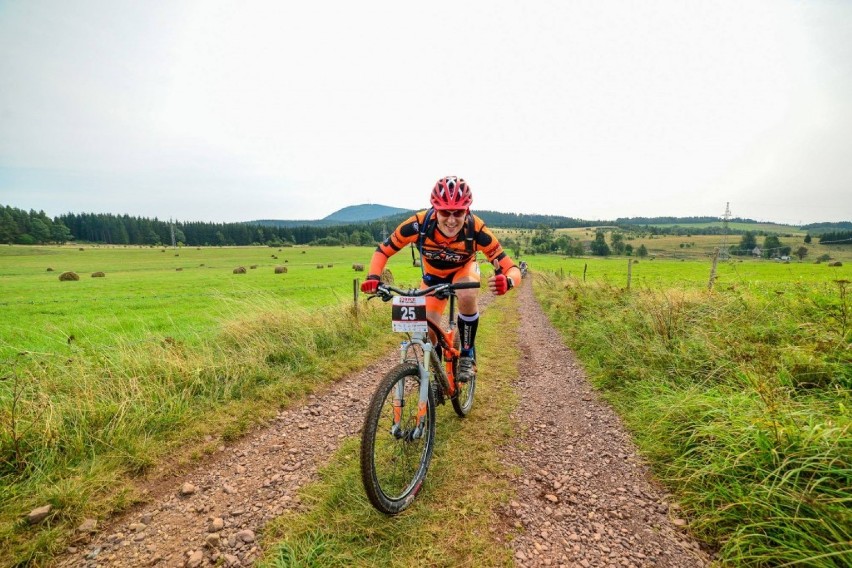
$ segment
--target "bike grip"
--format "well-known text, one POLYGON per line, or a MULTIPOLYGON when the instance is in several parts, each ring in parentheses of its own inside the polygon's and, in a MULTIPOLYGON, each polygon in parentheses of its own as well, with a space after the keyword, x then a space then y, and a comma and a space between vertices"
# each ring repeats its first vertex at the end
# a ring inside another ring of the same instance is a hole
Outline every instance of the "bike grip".
POLYGON ((481 288, 481 282, 461 282, 453 284, 453 288, 458 289, 466 289, 481 288))

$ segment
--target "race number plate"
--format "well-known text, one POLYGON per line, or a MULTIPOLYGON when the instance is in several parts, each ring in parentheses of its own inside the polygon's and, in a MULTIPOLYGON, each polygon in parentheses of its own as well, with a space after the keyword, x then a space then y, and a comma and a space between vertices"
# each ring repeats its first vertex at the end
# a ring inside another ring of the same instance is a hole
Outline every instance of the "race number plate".
POLYGON ((428 329, 426 316, 425 297, 394 296, 392 306, 392 327, 394 332, 421 332, 426 333, 428 329))

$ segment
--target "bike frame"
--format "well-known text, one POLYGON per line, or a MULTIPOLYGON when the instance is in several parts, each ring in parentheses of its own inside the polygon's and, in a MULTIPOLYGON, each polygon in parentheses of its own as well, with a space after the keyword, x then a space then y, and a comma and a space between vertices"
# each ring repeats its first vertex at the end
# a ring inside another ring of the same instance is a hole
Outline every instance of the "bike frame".
MULTIPOLYGON (((459 356, 461 352, 454 347, 454 342, 456 330, 455 313, 455 305, 456 297, 453 293, 449 298, 450 304, 448 319, 448 329, 444 330, 440 325, 432 326, 444 355, 443 367, 434 347, 428 337, 428 332, 415 332, 410 335, 410 339, 402 343, 400 353, 401 362, 412 361, 408 351, 415 345, 419 346, 423 353, 423 358, 416 357, 419 370, 420 384, 418 407, 415 431, 411 437, 419 438, 422 434, 425 423, 423 419, 427 411, 428 390, 433 376, 432 368, 436 371, 437 378, 447 395, 451 397, 457 393, 457 387, 453 370, 453 363, 459 356)), ((404 396, 404 384, 398 383, 394 403, 394 424, 391 432, 395 434, 400 431, 400 425, 402 418, 402 408, 405 403, 404 396)))

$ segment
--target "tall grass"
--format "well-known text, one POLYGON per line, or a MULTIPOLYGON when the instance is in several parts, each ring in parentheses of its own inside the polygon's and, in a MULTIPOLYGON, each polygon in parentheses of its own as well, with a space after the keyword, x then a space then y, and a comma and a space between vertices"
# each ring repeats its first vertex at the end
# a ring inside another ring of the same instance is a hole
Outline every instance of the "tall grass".
POLYGON ((62 547, 70 529, 86 516, 100 516, 127 506, 137 497, 132 489, 131 478, 168 458, 190 460, 212 450, 225 439, 238 437, 253 425, 270 417, 276 410, 381 353, 393 340, 378 331, 387 325, 376 309, 363 308, 357 320, 346 305, 310 310, 260 294, 245 306, 245 314, 257 314, 223 323, 217 333, 188 342, 155 335, 143 341, 118 339, 114 346, 83 350, 71 356, 23 354, 3 372, 0 382, 0 558, 38 565, 62 547), (34 528, 21 518, 34 507, 52 503, 51 518, 34 528))
POLYGON ((849 310, 844 284, 743 287, 712 293, 661 288, 626 291, 603 283, 585 284, 578 280, 537 273, 535 290, 567 341, 579 354, 597 387, 603 390, 625 419, 660 479, 677 494, 689 517, 692 533, 719 548, 719 558, 725 564, 749 566, 849 566, 852 562, 852 424, 850 393, 852 385, 852 332, 845 318, 849 310))

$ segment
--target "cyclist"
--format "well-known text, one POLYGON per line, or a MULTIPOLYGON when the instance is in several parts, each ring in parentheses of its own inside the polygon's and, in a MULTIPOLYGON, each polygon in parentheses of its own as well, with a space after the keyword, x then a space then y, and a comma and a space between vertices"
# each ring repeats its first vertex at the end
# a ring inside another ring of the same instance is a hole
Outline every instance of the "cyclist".
MULTIPOLYGON (((461 177, 447 176, 438 180, 431 193, 431 208, 417 213, 401 223, 385 241, 379 244, 371 259, 369 274, 360 287, 363 293, 375 293, 388 259, 409 244, 416 244, 420 251, 423 279, 421 287, 450 282, 480 282, 480 272, 475 253, 480 250, 498 271, 488 279, 488 287, 493 294, 502 295, 522 281, 520 271, 482 220, 470 212, 472 197, 470 187, 461 177)), ((462 289, 457 291, 459 312, 457 320, 462 349, 458 369, 458 379, 463 382, 471 380, 475 373, 475 340, 479 317, 478 289, 462 289)), ((430 338, 434 344, 436 340, 433 328, 440 328, 440 319, 448 302, 431 296, 426 298, 427 317, 430 327, 430 338)))

